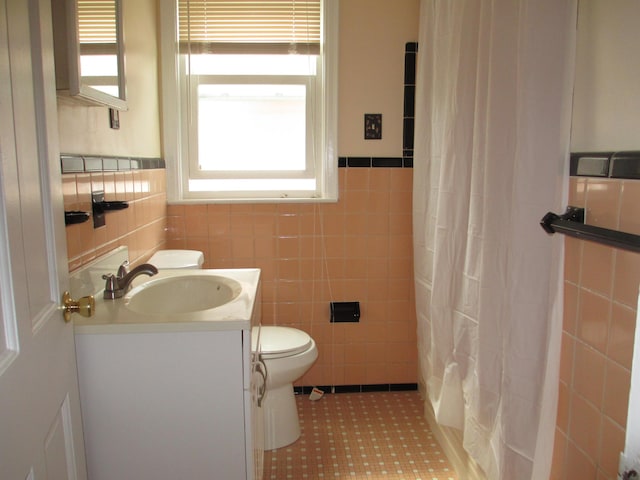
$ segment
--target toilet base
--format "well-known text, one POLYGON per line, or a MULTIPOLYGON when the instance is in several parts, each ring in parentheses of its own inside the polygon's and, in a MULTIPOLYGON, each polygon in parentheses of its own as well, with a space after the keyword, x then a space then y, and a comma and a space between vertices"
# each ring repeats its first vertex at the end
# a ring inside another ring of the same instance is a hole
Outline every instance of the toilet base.
POLYGON ((264 451, 271 450, 283 447, 294 442, 299 438, 301 433, 299 423, 298 412, 293 389, 293 385, 290 383, 275 389, 268 389, 265 395, 262 405, 264 417, 264 451))

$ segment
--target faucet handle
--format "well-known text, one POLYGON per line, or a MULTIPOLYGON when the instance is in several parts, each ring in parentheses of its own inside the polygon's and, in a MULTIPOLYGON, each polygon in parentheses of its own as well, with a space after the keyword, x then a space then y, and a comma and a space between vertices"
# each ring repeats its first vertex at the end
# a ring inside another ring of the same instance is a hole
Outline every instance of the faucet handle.
POLYGON ((127 267, 129 266, 129 262, 130 261, 126 260, 119 266, 117 273, 117 278, 121 278, 127 275, 128 271, 127 267))
MULTIPOLYGON (((102 279, 106 280, 105 289, 105 291, 115 291, 118 287, 117 279, 115 275, 111 274, 102 274, 102 279)), ((123 268, 122 265, 121 268, 123 268)))

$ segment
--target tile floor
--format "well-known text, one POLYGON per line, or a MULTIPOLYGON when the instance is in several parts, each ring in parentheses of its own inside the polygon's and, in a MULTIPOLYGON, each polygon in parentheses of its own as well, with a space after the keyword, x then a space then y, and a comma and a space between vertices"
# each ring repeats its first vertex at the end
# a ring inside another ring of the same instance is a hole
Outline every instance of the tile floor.
POLYGON ((336 479, 399 480, 457 480, 456 475, 432 434, 422 412, 422 401, 417 391, 403 392, 390 392, 326 394, 318 401, 310 401, 308 395, 297 395, 297 400, 302 432, 300 439, 292 445, 265 453, 264 480, 336 479))

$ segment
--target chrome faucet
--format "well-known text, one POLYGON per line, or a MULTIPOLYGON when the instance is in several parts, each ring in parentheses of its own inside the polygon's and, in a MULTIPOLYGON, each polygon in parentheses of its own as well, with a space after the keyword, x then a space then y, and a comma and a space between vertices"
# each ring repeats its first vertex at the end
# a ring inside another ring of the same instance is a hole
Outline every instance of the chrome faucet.
POLYGON ((106 299, 115 299, 123 297, 129 289, 133 280, 141 274, 152 276, 158 273, 157 269, 154 265, 148 264, 141 264, 129 272, 126 270, 127 261, 120 266, 116 275, 112 274, 106 274, 101 276, 106 282, 103 298, 106 299))

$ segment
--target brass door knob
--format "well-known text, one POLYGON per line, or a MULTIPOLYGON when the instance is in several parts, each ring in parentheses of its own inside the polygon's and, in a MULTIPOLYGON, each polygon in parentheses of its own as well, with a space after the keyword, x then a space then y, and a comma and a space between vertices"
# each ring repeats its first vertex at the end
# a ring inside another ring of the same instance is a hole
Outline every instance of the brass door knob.
POLYGON ((95 308, 95 301, 93 296, 87 296, 83 297, 78 300, 73 300, 68 291, 63 293, 62 301, 63 305, 63 316, 66 323, 70 322, 72 313, 78 313, 85 317, 90 317, 93 315, 95 308))

